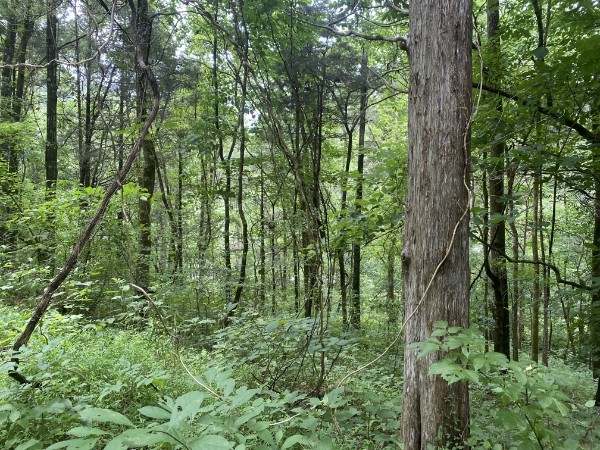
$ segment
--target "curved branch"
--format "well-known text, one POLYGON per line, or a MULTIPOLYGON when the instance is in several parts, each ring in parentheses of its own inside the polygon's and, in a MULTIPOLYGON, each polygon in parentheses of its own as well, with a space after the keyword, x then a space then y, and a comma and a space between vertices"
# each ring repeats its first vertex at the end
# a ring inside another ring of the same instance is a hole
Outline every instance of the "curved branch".
MULTIPOLYGON (((513 263, 535 264, 539 264, 548 268, 555 273, 557 283, 567 285, 579 289, 589 291, 593 290, 593 287, 588 285, 575 282, 562 278, 560 271, 554 264, 549 263, 540 261, 536 261, 524 259, 515 259, 511 257, 504 252, 499 249, 496 249, 508 262, 513 263)), ((485 243, 481 238, 472 233, 471 236, 477 241, 481 243, 484 247, 491 248, 490 244, 485 243)))
POLYGON ((528 99, 521 98, 516 94, 484 84, 479 84, 479 82, 473 82, 473 88, 482 89, 490 93, 493 93, 514 101, 517 103, 527 107, 534 107, 540 113, 556 120, 560 123, 574 130, 583 138, 591 143, 595 143, 596 144, 600 142, 600 136, 587 128, 572 118, 564 114, 560 114, 548 108, 541 105, 532 105, 532 102, 528 99))

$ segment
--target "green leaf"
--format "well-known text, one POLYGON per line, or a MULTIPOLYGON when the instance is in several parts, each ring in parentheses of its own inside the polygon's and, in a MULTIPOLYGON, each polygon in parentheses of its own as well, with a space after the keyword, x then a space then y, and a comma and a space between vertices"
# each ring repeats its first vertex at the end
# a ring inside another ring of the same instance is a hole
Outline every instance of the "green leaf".
POLYGON ((168 436, 162 433, 155 433, 147 429, 128 429, 108 442, 104 450, 121 450, 133 448, 139 448, 154 445, 168 440, 168 436))
POLYGON ((138 410, 140 413, 147 417, 160 420, 163 419, 167 420, 171 418, 171 413, 162 408, 155 406, 146 406, 139 409, 138 410))
POLYGON ((298 426, 305 429, 309 431, 313 431, 317 428, 318 424, 318 420, 314 417, 308 417, 308 418, 302 421, 298 424, 298 426))
POLYGON ((419 348, 420 350, 419 354, 417 356, 418 359, 422 358, 440 349, 440 344, 435 342, 422 342, 414 344, 416 348, 419 348))
POLYGON ((254 423, 250 425, 249 423, 248 427, 249 429, 255 432, 259 432, 265 430, 269 427, 269 422, 267 421, 259 421, 255 423, 254 423))
POLYGON ((108 409, 96 408, 89 408, 83 410, 79 413, 82 419, 97 422, 106 422, 121 425, 133 427, 133 423, 125 416, 117 412, 108 409))
POLYGON ((249 389, 243 385, 242 387, 238 388, 235 395, 231 400, 231 408, 238 407, 248 402, 255 395, 261 391, 258 389, 249 389))
POLYGON ((554 400, 553 397, 546 395, 541 395, 538 397, 538 401, 541 407, 545 409, 551 406, 552 405, 554 400))
POLYGON ((303 435, 296 434, 296 435, 291 436, 286 439, 281 447, 281 450, 284 450, 290 448, 296 444, 307 445, 305 446, 310 446, 310 440, 306 437, 303 435))
POLYGON ((191 450, 218 450, 229 449, 233 448, 233 444, 231 443, 223 437, 218 435, 208 435, 192 440, 188 445, 191 450))
POLYGON ((67 434, 77 437, 102 436, 101 435, 111 434, 107 432, 98 428, 85 426, 80 426, 70 429, 72 430, 67 431, 67 434))
POLYGON ((483 355, 475 355, 472 359, 472 363, 473 369, 477 371, 483 368, 487 364, 487 360, 485 356, 483 355))
POLYGON ((436 362, 431 365, 428 372, 428 375, 439 375, 445 378, 449 376, 454 376, 462 369, 459 365, 454 362, 447 359, 443 359, 436 362))
POLYGON ((323 404, 332 408, 337 408, 344 405, 344 404, 348 403, 349 399, 342 396, 345 390, 343 386, 336 388, 324 396, 323 400, 323 404))
POLYGON ((68 450, 92 450, 95 446, 98 440, 97 438, 93 438, 83 439, 72 439, 60 442, 52 445, 46 448, 46 450, 52 450, 65 448, 68 450))
POLYGON ((596 403, 595 400, 588 400, 585 404, 585 405, 587 408, 591 408, 595 406, 596 403))
POLYGON ((16 450, 27 450, 35 448, 42 448, 37 445, 40 444, 40 441, 36 439, 29 439, 29 440, 25 442, 18 445, 15 449, 16 450))
POLYGON ((262 430, 257 432, 258 437, 260 437, 263 441, 272 446, 275 446, 275 442, 273 436, 269 430, 268 429, 264 429, 262 430))

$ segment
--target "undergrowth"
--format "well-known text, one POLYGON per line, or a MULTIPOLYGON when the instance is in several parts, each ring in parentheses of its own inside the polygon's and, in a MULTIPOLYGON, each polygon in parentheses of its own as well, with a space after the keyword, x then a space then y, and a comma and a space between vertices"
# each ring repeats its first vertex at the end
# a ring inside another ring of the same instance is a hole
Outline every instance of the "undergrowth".
MULTIPOLYGON (((11 367, 9 348, 29 315, 14 308, 0 305, 0 317, 6 326, 0 329, 1 364, 0 383, 0 447, 8 450, 130 448, 181 449, 281 449, 294 448, 351 449, 401 448, 399 437, 402 402, 401 360, 396 350, 339 386, 340 379, 372 358, 367 349, 384 348, 392 336, 382 333, 378 342, 333 328, 317 334, 318 319, 267 319, 249 313, 211 337, 210 346, 191 346, 181 330, 170 330, 168 335, 150 319, 133 324, 111 320, 89 323, 80 316, 69 316, 50 311, 22 354, 20 371, 43 388, 16 385, 7 375, 11 367)), ((554 360, 549 369, 529 363, 510 363, 501 355, 484 351, 484 340, 476 330, 463 330, 440 323, 429 341, 421 344, 421 354, 444 349, 449 355, 430 369, 450 382, 469 381, 471 388, 471 442, 472 448, 517 449, 552 448, 592 448, 599 438, 598 415, 591 401, 593 389, 587 369, 576 369, 554 360)))

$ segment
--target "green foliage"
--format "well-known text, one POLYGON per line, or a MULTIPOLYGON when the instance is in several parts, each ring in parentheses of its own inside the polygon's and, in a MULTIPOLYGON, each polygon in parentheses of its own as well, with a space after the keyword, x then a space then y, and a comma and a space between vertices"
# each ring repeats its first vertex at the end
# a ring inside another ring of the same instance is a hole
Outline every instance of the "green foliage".
MULTIPOLYGON (((597 414, 593 408, 594 402, 589 400, 593 394, 589 388, 582 390, 580 373, 573 373, 572 369, 556 363, 554 369, 530 363, 509 362, 503 354, 484 351, 485 341, 479 330, 471 328, 449 327, 446 322, 437 322, 429 340, 413 345, 420 350, 419 358, 441 350, 445 356, 431 365, 429 374, 440 376, 449 383, 468 382, 471 389, 473 402, 476 406, 472 421, 470 444, 479 448, 516 448, 520 449, 592 447, 594 442, 600 437, 600 430, 595 429, 597 414)), ((585 377, 592 377, 586 372, 585 377)))
POLYGON ((255 314, 246 314, 235 319, 235 326, 226 328, 215 336, 218 343, 214 346, 224 360, 231 361, 232 367, 243 371, 262 385, 272 390, 293 389, 303 389, 307 391, 319 392, 327 372, 330 372, 338 360, 352 350, 357 340, 351 336, 335 335, 332 330, 323 330, 319 318, 309 318, 291 319, 276 317, 267 320, 255 314), (240 346, 238 342, 244 342, 248 345, 240 346))

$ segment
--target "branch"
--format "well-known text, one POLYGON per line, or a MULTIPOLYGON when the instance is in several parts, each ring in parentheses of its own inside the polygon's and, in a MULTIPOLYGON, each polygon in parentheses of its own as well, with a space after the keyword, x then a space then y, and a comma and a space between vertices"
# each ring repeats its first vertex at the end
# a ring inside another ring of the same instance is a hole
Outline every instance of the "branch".
POLYGON ((316 27, 324 29, 338 36, 345 37, 358 37, 365 40, 370 41, 379 41, 395 43, 399 43, 402 50, 407 51, 408 48, 407 43, 408 37, 403 35, 397 36, 374 35, 370 35, 366 34, 356 31, 352 30, 344 31, 339 30, 329 25, 323 25, 316 23, 305 21, 299 18, 299 20, 316 27))
MULTIPOLYGON (((538 264, 546 267, 552 270, 555 274, 557 283, 567 285, 579 289, 589 291, 593 290, 594 287, 583 284, 564 279, 561 275, 560 270, 553 264, 545 262, 523 259, 515 259, 509 256, 503 251, 497 248, 495 250, 499 252, 508 262, 515 264, 523 263, 528 264, 538 264)), ((483 240, 474 234, 471 236, 477 241, 481 243, 484 247, 491 248, 490 244, 485 243, 483 240)))
MULTIPOLYGON (((560 123, 574 130, 583 138, 591 143, 596 144, 600 143, 600 136, 587 128, 575 120, 564 114, 560 114, 551 110, 551 109, 538 104, 535 107, 538 112, 554 119, 560 123)), ((473 87, 475 88, 482 89, 486 91, 514 101, 519 104, 528 107, 534 106, 530 100, 522 98, 516 94, 497 88, 477 82, 473 82, 473 87)))

